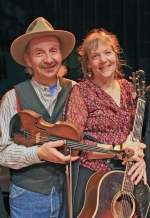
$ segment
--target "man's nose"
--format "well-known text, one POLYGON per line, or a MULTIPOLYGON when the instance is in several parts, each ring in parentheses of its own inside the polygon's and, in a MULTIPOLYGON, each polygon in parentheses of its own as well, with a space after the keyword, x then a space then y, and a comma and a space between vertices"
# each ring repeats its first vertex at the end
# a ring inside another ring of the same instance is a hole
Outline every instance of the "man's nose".
POLYGON ((52 56, 50 55, 52 54, 46 54, 44 61, 48 63, 51 63, 53 60, 52 56))

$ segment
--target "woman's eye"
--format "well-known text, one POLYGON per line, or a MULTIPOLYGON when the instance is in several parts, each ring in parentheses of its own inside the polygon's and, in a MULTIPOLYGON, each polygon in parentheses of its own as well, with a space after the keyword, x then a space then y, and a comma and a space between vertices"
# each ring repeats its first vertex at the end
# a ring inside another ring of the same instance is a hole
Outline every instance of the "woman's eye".
POLYGON ((99 55, 94 55, 93 58, 97 58, 98 56, 99 55))
POLYGON ((106 54, 110 54, 112 52, 108 51, 107 50, 106 54))

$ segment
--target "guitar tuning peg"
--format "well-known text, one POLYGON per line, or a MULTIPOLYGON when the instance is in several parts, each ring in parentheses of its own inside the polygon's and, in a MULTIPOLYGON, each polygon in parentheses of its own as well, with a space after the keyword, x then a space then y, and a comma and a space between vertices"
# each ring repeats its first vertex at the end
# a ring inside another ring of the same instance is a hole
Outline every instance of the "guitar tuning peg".
POLYGON ((139 69, 137 72, 141 72, 144 73, 144 70, 139 69))

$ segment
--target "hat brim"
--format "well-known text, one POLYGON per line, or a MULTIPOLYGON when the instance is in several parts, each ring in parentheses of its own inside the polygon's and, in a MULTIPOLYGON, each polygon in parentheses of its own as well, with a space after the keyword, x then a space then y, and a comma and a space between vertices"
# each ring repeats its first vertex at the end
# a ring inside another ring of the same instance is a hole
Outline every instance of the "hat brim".
POLYGON ((40 36, 53 35, 57 37, 58 37, 59 40, 61 45, 62 56, 62 60, 63 60, 70 54, 74 47, 75 43, 75 38, 73 34, 69 32, 62 30, 55 30, 53 31, 37 32, 33 33, 25 34, 21 36, 14 40, 11 46, 10 51, 12 56, 15 61, 21 65, 26 66, 26 63, 24 59, 24 54, 27 44, 33 39, 40 36))

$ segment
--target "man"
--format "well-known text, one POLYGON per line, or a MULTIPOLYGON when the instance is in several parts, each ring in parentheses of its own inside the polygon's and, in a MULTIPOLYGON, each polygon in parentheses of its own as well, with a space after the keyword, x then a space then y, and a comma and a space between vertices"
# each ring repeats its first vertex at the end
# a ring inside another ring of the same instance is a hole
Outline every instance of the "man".
MULTIPOLYGON (((11 54, 15 61, 21 65, 25 66, 30 74, 32 74, 32 80, 16 85, 15 88, 6 93, 2 101, 0 111, 0 118, 1 122, 0 127, 0 156, 1 164, 11 168, 10 202, 11 218, 32 217, 38 218, 59 217, 66 217, 65 211, 63 190, 65 173, 65 163, 68 161, 74 161, 78 159, 78 156, 74 157, 66 156, 59 152, 57 148, 64 145, 64 140, 61 140, 53 142, 47 142, 40 145, 36 144, 35 146, 27 147, 23 144, 19 145, 13 141, 12 133, 9 134, 9 127, 11 119, 15 114, 21 110, 26 109, 31 110, 41 115, 44 120, 50 123, 54 123, 57 121, 62 119, 62 112, 65 101, 74 82, 63 78, 59 75, 64 75, 65 71, 64 67, 62 65, 62 60, 66 58, 69 55, 73 48, 75 43, 75 38, 73 34, 69 32, 60 30, 54 30, 50 23, 42 17, 39 17, 30 24, 25 34, 15 39, 11 46, 11 54)), ((28 127, 33 129, 32 125, 28 127)))

